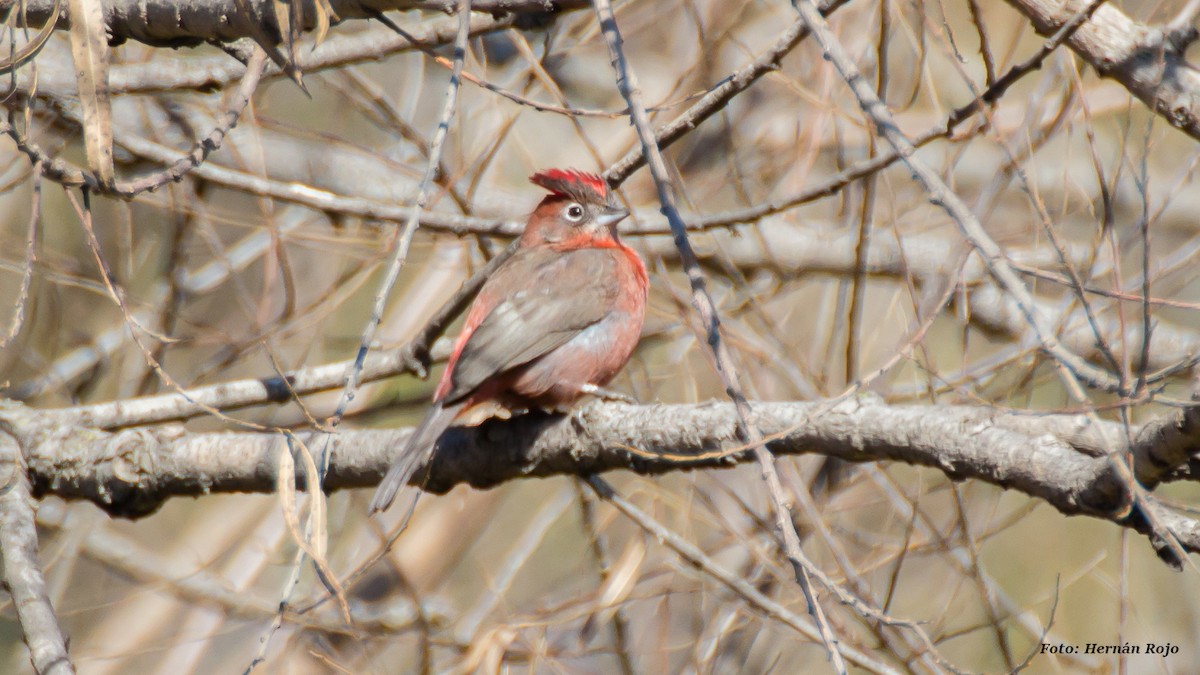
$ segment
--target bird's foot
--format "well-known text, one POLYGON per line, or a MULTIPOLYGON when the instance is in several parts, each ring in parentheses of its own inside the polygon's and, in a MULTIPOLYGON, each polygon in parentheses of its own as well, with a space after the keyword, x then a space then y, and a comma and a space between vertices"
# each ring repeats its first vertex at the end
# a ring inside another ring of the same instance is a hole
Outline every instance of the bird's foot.
POLYGON ((605 400, 624 403, 630 405, 637 405, 638 401, 633 397, 611 390, 603 388, 593 384, 585 384, 580 387, 581 393, 605 400))
POLYGON ((595 438, 584 417, 587 406, 579 406, 569 413, 569 419, 572 426, 580 436, 587 438, 595 438))

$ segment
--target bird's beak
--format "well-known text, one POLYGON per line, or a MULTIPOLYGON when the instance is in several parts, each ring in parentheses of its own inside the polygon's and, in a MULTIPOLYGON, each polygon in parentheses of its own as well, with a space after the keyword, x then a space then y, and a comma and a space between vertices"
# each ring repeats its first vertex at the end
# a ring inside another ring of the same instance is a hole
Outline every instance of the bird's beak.
POLYGON ((621 208, 606 210, 595 219, 599 224, 605 227, 611 228, 629 215, 629 211, 621 208))

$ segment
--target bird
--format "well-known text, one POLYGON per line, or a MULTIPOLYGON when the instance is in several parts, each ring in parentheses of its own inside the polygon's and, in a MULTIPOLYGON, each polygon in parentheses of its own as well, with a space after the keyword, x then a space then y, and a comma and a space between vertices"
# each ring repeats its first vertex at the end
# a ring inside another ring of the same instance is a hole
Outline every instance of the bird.
POLYGON ((477 424, 490 417, 506 417, 535 409, 564 413, 583 397, 625 398, 604 388, 629 360, 639 340, 643 324, 649 279, 639 254, 620 240, 616 225, 630 214, 618 204, 606 181, 598 175, 573 169, 550 169, 533 174, 529 181, 549 192, 530 215, 514 254, 486 280, 471 304, 425 418, 415 430, 377 488, 369 508, 372 515, 386 510, 420 466, 433 456, 438 439, 449 426, 477 424))

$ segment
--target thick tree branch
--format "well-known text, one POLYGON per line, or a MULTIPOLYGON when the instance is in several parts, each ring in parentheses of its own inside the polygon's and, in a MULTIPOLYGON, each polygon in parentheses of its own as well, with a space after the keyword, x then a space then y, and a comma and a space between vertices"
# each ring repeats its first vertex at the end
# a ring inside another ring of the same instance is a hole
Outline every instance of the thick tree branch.
MULTIPOLYGON (((1092 515, 1148 534, 1150 530, 1138 510, 1126 515, 1129 496, 1107 457, 1098 454, 1101 436, 1085 415, 1019 415, 980 407, 948 406, 893 406, 868 396, 841 402, 775 402, 756 405, 753 415, 775 454, 822 454, 854 462, 893 461, 934 468, 956 480, 974 478, 1041 499, 1066 515, 1092 515)), ((564 417, 532 415, 473 428, 454 429, 444 436, 423 487, 440 494, 462 483, 485 489, 516 478, 590 474, 621 468, 648 475, 695 469, 727 467, 752 460, 752 455, 738 437, 732 403, 630 406, 597 403, 579 412, 579 423, 564 417)), ((167 498, 223 492, 272 492, 283 440, 276 435, 248 433, 191 433, 176 425, 111 433, 61 423, 61 418, 16 406, 3 415, 26 449, 26 460, 36 493, 90 500, 115 515, 135 517, 155 511, 167 498)), ((332 460, 326 489, 368 487, 377 483, 411 430, 346 430, 332 436, 332 460)), ((1200 551, 1200 528, 1184 516, 1171 517, 1172 528, 1188 551, 1200 551)), ((314 432, 297 434, 303 441, 314 432)))
MULTIPOLYGON (((186 2, 171 0, 102 0, 110 43, 118 44, 131 40, 151 45, 169 47, 192 46, 203 43, 229 43, 237 40, 265 35, 278 42, 282 41, 273 0, 193 0, 186 2)), ((445 12, 454 11, 455 0, 329 0, 329 5, 336 16, 331 22, 369 18, 377 12, 418 9, 445 12)), ((581 0, 480 0, 471 4, 474 11, 495 14, 532 14, 574 9, 586 6, 581 0)), ((25 0, 24 5, 27 25, 40 26, 52 15, 56 0, 25 0)), ((304 25, 297 27, 305 31, 315 30, 320 10, 312 0, 303 0, 304 25)), ((21 4, 13 0, 0 0, 0 11, 5 16, 21 4)), ((70 27, 70 18, 64 7, 56 27, 62 31, 70 27)))
POLYGON ((1191 406, 1158 418, 1144 425, 1136 436, 1131 450, 1134 458, 1135 474, 1141 484, 1151 490, 1177 469, 1200 453, 1200 406, 1191 406))

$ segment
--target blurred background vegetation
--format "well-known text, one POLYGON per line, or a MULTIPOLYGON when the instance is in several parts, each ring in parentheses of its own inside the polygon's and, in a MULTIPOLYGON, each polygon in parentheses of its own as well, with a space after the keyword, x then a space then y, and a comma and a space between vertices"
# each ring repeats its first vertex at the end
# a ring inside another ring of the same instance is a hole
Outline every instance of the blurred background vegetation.
MULTIPOLYGON (((868 388, 890 402, 955 403, 1039 411, 1080 410, 950 221, 898 163, 823 196, 746 219, 737 211, 790 199, 885 149, 820 48, 806 39, 768 74, 666 152, 686 219, 730 222, 692 234, 749 394, 761 400, 807 400, 836 395, 900 355, 868 388)), ((303 72, 305 91, 278 73, 266 76, 224 147, 186 178, 130 200, 95 198, 94 226, 106 261, 139 324, 144 343, 182 388, 262 376, 353 358, 401 218, 363 216, 358 204, 405 205, 415 196, 446 89, 449 62, 409 48, 395 50, 303 72)), ((286 619, 267 649, 261 672, 827 672, 826 652, 692 569, 572 478, 559 477, 424 498, 391 551, 346 584, 351 606, 367 628, 346 625, 329 602, 286 619)), ((1196 167, 1200 146, 1061 47, 984 112, 920 150, 1008 253, 1073 350, 1128 377, 1171 370, 1155 384, 1156 396, 1186 400, 1193 387, 1191 363, 1200 340, 1196 167), (1048 233, 1053 232, 1082 279, 1115 365, 1098 349, 1048 233), (1152 278, 1154 338, 1148 364, 1141 360, 1142 273, 1152 278)), ((1174 658, 1033 657, 1029 672, 1187 672, 1198 654, 1200 575, 1167 569, 1141 537, 1105 522, 1065 516, 1023 495, 899 464, 862 466, 819 495, 820 515, 840 545, 840 559, 820 537, 806 537, 805 551, 835 580, 858 574, 888 614, 921 622, 948 663, 966 671, 1012 671, 1044 642, 1185 644, 1174 658)), ((250 665, 273 618, 297 551, 273 495, 216 495, 172 501, 150 518, 115 521, 89 505, 48 498, 39 511, 45 573, 81 673, 240 672, 250 665)), ((637 146, 595 16, 586 8, 472 36, 463 71, 512 94, 580 114, 538 110, 464 80, 428 211, 520 222, 541 197, 526 177, 547 166, 602 171, 637 146)), ((25 260, 34 185, 31 164, 7 138, 0 145, 0 328, 20 329, 0 355, 5 394, 46 409, 173 391, 152 369, 107 289, 64 188, 42 180, 34 262, 25 260)), ((855 0, 829 16, 832 26, 912 138, 934 126, 1046 41, 1006 3, 855 0)), ((797 16, 788 2, 642 1, 615 5, 627 52, 657 124, 665 123, 772 45, 797 16)), ((213 46, 171 50, 129 42, 112 50, 114 160, 122 176, 154 168, 214 126, 238 79, 219 75, 236 63, 213 46), (207 86, 173 83, 174 73, 216 72, 207 86)), ((622 472, 611 477, 621 493, 767 595, 802 615, 805 604, 777 547, 759 470, 747 467, 646 478, 622 472)), ((627 239, 647 260, 653 286, 643 342, 614 386, 644 401, 687 402, 724 399, 647 172, 639 170, 619 190, 634 212, 627 239)), ((507 238, 422 226, 390 297, 375 349, 399 348, 507 238)), ((85 164, 68 36, 60 30, 32 63, 40 84, 15 86, 5 105, 32 140, 54 155, 85 164)), ((381 551, 399 512, 377 523, 365 517, 369 490, 331 494, 329 565, 344 576, 381 551)), ((405 427, 421 417, 434 381, 400 377, 364 385, 343 426, 405 427)), ((830 601, 828 611, 840 638, 906 671, 939 670, 881 642, 879 626, 830 601)), ((1106 419, 1146 420, 1171 406, 1091 392, 1091 407, 1106 419)), ((287 428, 310 425, 294 402, 236 411, 235 417, 287 428)), ((1170 21, 1188 2, 1109 2, 1146 26, 1170 21)), ((29 669, 11 606, 0 617, 5 672, 29 669)), ((389 16, 415 35, 436 27, 452 39, 455 17, 410 10, 389 16)), ((807 490, 820 460, 788 458, 779 463, 787 490, 807 490)), ((375 22, 351 21, 332 28, 327 40, 381 41, 388 32, 375 22)), ((323 600, 326 591, 307 565, 292 599, 300 607, 323 600)), ((303 400, 317 418, 332 412, 337 391, 303 400)), ((1176 483, 1165 494, 1195 504, 1195 487, 1176 483)), ((226 421, 202 416, 189 429, 228 430, 226 421)), ((816 531, 801 513, 802 536, 816 531)))

